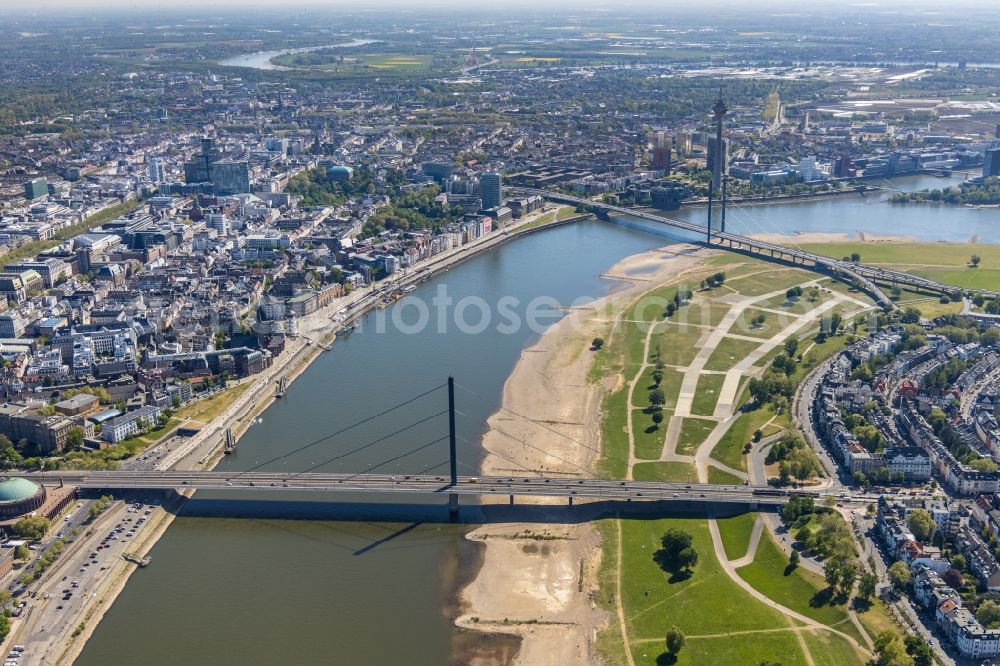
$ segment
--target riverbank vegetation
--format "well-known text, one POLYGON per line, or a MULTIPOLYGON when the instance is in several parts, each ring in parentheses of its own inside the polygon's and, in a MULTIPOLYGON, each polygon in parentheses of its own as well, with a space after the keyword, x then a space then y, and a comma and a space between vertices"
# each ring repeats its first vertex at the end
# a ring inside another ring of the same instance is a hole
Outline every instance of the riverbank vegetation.
POLYGON ((898 192, 892 195, 889 202, 898 204, 913 203, 940 203, 954 205, 995 205, 1000 204, 1000 177, 990 177, 981 182, 963 182, 959 186, 940 189, 931 189, 914 192, 898 192))

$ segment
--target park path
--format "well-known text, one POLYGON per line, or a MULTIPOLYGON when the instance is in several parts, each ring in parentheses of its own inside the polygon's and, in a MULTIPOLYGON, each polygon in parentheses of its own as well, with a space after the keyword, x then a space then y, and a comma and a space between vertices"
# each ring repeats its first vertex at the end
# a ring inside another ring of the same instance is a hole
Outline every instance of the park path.
POLYGON ((759 514, 755 521, 746 553, 740 558, 736 560, 732 560, 731 563, 734 568, 740 568, 749 565, 754 560, 764 528, 764 523, 759 514))
POLYGON ((635 666, 631 648, 622 600, 622 523, 620 518, 616 519, 617 537, 616 560, 616 607, 619 624, 623 640, 624 650, 628 666, 635 666))
POLYGON ((872 657, 872 653, 866 648, 862 646, 855 638, 841 631, 817 621, 805 615, 784 606, 778 603, 756 589, 738 575, 736 569, 726 556, 723 546, 716 518, 709 518, 708 522, 716 557, 725 572, 730 578, 735 583, 754 598, 777 611, 812 628, 830 632, 846 640, 849 644, 868 658, 872 657))

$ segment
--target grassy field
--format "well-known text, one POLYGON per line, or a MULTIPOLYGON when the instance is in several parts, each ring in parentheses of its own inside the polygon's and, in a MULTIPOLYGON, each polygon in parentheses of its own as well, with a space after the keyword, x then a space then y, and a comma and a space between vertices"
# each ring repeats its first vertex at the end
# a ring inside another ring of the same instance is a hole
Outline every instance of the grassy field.
MULTIPOLYGON (((663 651, 663 634, 666 627, 677 625, 685 634, 688 642, 678 656, 677 664, 756 664, 764 660, 778 661, 785 666, 808 664, 794 633, 792 621, 751 597, 727 576, 716 559, 706 520, 671 518, 646 521, 603 521, 600 526, 606 544, 616 544, 620 524, 622 545, 621 574, 621 596, 631 653, 636 664, 654 665, 663 651), (700 560, 689 578, 677 577, 664 571, 652 560, 661 536, 670 526, 691 533, 700 560), (726 635, 734 632, 762 632, 759 640, 749 640, 747 635, 726 635)), ((598 602, 613 612, 618 571, 616 557, 605 557, 602 561, 598 602)), ((610 664, 625 664, 620 628, 613 622, 599 637, 599 645, 610 664)), ((736 534, 745 531, 746 516, 718 521, 721 529, 736 534)), ((842 649, 836 655, 845 656, 842 649)), ((853 663, 848 659, 839 663, 853 663)))
POLYGON ((186 418, 207 423, 215 419, 229 406, 236 400, 251 386, 251 382, 248 381, 242 384, 228 388, 212 397, 181 408, 174 415, 178 420, 186 418))
POLYGON ((757 513, 745 513, 738 516, 725 519, 721 519, 717 521, 725 552, 730 560, 738 559, 746 555, 754 525, 757 519, 757 513))
POLYGON ((632 411, 634 441, 636 458, 646 460, 659 460, 665 440, 666 425, 671 417, 670 411, 664 411, 664 420, 658 427, 653 423, 650 414, 638 409, 632 411))
MULTIPOLYGON (((826 586, 825 581, 818 575, 799 567, 791 571, 787 570, 788 558, 768 534, 761 538, 753 563, 739 569, 738 574, 755 588, 780 604, 827 625, 836 625, 849 620, 846 609, 842 606, 836 606, 820 603, 818 595, 826 586)), ((844 627, 837 627, 846 633, 851 633, 844 627)))
POLYGON ((730 338, 723 338, 709 358, 704 369, 709 370, 728 370, 758 347, 760 343, 746 340, 730 338))
POLYGON ((685 417, 682 422, 677 442, 677 446, 676 453, 683 455, 694 455, 697 449, 700 445, 716 426, 716 422, 711 420, 685 417))
POLYGON ((639 481, 651 481, 696 483, 698 479, 695 467, 687 463, 674 461, 659 461, 655 462, 648 462, 636 463, 633 468, 633 479, 639 481))
POLYGON ((734 475, 719 469, 713 466, 708 466, 708 482, 712 484, 739 485, 743 483, 742 479, 734 475))
POLYGON ((816 253, 838 258, 856 253, 860 253, 862 262, 889 267, 927 277, 960 287, 990 289, 997 289, 1000 284, 1000 246, 993 244, 942 243, 857 243, 812 244, 803 247, 816 253), (979 268, 969 268, 971 255, 979 255, 981 259, 979 268))
POLYGON ((603 401, 602 409, 603 413, 601 433, 602 449, 602 455, 597 467, 599 473, 603 478, 616 479, 624 479, 626 475, 628 462, 628 441, 627 428, 625 420, 628 416, 627 395, 627 387, 623 386, 619 389, 608 394, 603 401))
POLYGON ((773 409, 769 405, 759 409, 743 413, 737 418, 712 450, 711 457, 732 468, 746 471, 746 461, 743 452, 744 445, 750 442, 755 431, 763 428, 765 423, 775 416, 773 409))
POLYGON ((717 374, 702 374, 699 378, 691 409, 692 413, 697 415, 712 416, 714 412, 718 398, 725 380, 725 375, 717 374))

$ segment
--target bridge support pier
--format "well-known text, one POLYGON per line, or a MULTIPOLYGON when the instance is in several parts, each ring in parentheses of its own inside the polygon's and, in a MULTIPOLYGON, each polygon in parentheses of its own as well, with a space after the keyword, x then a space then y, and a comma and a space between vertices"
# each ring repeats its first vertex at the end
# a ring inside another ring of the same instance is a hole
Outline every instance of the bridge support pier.
POLYGON ((510 496, 509 494, 509 505, 513 506, 515 503, 515 497, 512 493, 510 496))
POLYGON ((573 496, 569 496, 568 499, 568 506, 570 506, 572 507, 574 503, 574 499, 573 496))

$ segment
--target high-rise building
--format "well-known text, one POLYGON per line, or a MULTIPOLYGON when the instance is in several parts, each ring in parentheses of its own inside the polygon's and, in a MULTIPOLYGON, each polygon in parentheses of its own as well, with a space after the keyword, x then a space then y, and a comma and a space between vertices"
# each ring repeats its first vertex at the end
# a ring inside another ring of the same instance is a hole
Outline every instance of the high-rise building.
POLYGON ((250 193, 250 185, 249 164, 245 161, 219 161, 211 164, 211 181, 214 187, 214 194, 221 196, 227 196, 246 193, 250 193))
POLYGON ((162 160, 158 158, 152 158, 148 164, 149 172, 150 181, 156 184, 166 181, 166 171, 162 160))
MULTIPOLYGON (((718 180, 721 184, 721 175, 728 174, 729 154, 729 143, 727 139, 722 139, 722 165, 721 174, 716 174, 716 163, 718 156, 717 139, 714 137, 709 137, 707 144, 707 161, 706 168, 713 173, 713 184, 717 180, 716 176, 719 175, 718 180)), ((715 187, 720 187, 717 183, 715 187)))
POLYGON ((982 176, 985 178, 996 176, 1000 176, 1000 147, 990 147, 985 150, 982 176))
POLYGON ((215 195, 225 196, 250 192, 249 162, 243 161, 219 161, 212 138, 202 138, 202 147, 201 154, 196 156, 190 161, 184 164, 185 180, 188 184, 201 183, 212 183, 215 195))
POLYGON ((501 186, 501 176, 497 173, 484 173, 480 179, 480 188, 482 203, 482 208, 486 210, 499 207, 502 203, 501 186))
POLYGON ((424 174, 430 176, 439 182, 442 182, 450 177, 454 170, 453 164, 449 162, 425 162, 422 166, 422 170, 424 174))
POLYGON ((656 133, 653 143, 651 165, 652 169, 664 172, 664 175, 670 175, 671 167, 671 141, 665 136, 664 132, 661 131, 656 133))
POLYGON ((45 197, 48 195, 48 186, 45 178, 37 178, 25 183, 24 186, 25 198, 29 200, 45 197))

